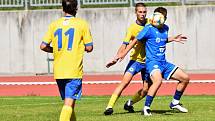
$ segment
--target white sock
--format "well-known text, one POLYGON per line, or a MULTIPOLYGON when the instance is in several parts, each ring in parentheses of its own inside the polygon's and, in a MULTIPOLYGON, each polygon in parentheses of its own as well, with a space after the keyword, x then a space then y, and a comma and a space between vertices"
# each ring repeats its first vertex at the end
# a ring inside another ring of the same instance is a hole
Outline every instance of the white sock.
POLYGON ((179 104, 179 100, 173 99, 172 101, 173 105, 179 104))
POLYGON ((132 106, 133 105, 131 99, 129 99, 127 103, 128 106, 132 106))
POLYGON ((150 107, 146 106, 144 106, 144 109, 150 109, 150 107))

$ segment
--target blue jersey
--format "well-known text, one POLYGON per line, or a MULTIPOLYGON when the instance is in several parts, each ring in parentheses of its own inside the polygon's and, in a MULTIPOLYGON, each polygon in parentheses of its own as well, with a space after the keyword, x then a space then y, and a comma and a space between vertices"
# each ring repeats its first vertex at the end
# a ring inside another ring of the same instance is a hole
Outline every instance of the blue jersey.
POLYGON ((169 28, 168 26, 164 24, 164 26, 160 29, 159 29, 155 27, 150 24, 146 26, 142 30, 138 35, 137 37, 136 37, 138 41, 146 41, 146 60, 164 61, 166 61, 165 55, 166 45, 166 44, 168 40, 168 32, 169 28))

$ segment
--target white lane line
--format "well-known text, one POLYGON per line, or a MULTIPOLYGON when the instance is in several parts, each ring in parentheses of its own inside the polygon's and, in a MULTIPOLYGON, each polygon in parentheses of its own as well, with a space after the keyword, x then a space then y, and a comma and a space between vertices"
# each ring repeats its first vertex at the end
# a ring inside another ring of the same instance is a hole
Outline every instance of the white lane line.
MULTIPOLYGON (((0 85, 56 85, 56 82, 0 82, 0 85)), ((118 84, 122 81, 83 81, 83 84, 118 84)), ((191 80, 190 83, 215 83, 215 80, 191 80)), ((130 82, 133 84, 143 83, 142 82, 142 81, 141 81, 134 80, 130 82)), ((179 81, 174 81, 171 80, 167 81, 163 81, 163 83, 176 83, 179 81)))

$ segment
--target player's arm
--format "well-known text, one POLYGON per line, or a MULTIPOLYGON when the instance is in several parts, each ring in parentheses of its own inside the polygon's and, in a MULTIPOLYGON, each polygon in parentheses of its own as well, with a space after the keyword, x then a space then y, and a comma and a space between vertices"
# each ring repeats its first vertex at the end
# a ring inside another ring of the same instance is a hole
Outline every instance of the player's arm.
POLYGON ((138 40, 136 38, 130 42, 129 45, 127 45, 126 49, 117 56, 117 59, 120 59, 121 62, 127 54, 135 45, 135 43, 136 45, 138 40))
POLYGON ((53 53, 53 47, 50 46, 51 41, 52 43, 53 36, 52 38, 53 34, 52 35, 53 31, 52 33, 53 27, 53 26, 51 23, 48 28, 48 30, 43 38, 43 40, 41 44, 40 45, 40 49, 44 51, 49 53, 53 53))
POLYGON ((85 51, 88 53, 93 51, 93 45, 90 45, 86 46, 85 44, 85 51))
POLYGON ((118 50, 117 53, 113 59, 106 64, 107 69, 108 68, 115 64, 116 64, 119 59, 118 57, 125 49, 127 45, 128 44, 125 44, 123 43, 118 50))
POLYGON ((92 37, 88 23, 85 21, 83 23, 84 27, 83 25, 84 29, 83 27, 83 40, 85 48, 85 51, 88 53, 93 51, 93 42, 92 37))
POLYGON ((177 42, 184 44, 184 43, 187 39, 187 37, 182 35, 183 34, 180 34, 176 36, 168 37, 168 43, 170 42, 174 42, 172 41, 177 42))
POLYGON ((53 47, 49 46, 51 45, 44 42, 42 42, 40 46, 40 49, 44 51, 49 53, 53 53, 53 47))
POLYGON ((119 48, 116 55, 115 55, 113 59, 106 64, 107 69, 108 68, 113 65, 117 63, 119 59, 118 57, 126 48, 130 41, 134 38, 132 32, 133 32, 133 28, 131 27, 129 27, 127 31, 126 36, 124 39, 122 44, 119 48))
POLYGON ((148 39, 150 35, 150 28, 148 24, 147 26, 142 29, 136 37, 136 38, 133 39, 129 44, 129 46, 128 44, 124 52, 119 55, 118 57, 120 60, 121 62, 127 54, 135 45, 135 43, 136 45, 138 41, 144 41, 148 39))

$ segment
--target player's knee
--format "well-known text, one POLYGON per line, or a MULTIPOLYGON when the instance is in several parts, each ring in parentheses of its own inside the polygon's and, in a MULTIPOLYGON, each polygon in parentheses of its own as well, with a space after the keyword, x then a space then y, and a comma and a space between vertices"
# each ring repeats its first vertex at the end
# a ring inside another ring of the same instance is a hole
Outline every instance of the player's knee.
POLYGON ((161 85, 162 84, 162 80, 159 79, 159 80, 154 81, 153 83, 157 85, 161 85))
POLYGON ((124 85, 128 85, 130 82, 130 80, 123 80, 121 83, 124 85))
POLYGON ((187 75, 183 76, 183 82, 187 84, 189 83, 190 79, 190 77, 186 74, 187 75))

